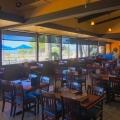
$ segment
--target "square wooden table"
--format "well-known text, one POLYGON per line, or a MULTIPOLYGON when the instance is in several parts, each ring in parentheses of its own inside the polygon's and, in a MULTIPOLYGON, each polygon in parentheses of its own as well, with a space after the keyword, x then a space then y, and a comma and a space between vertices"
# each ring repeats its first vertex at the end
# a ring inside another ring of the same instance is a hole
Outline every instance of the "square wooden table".
POLYGON ((62 95, 63 96, 73 99, 74 99, 81 102, 82 109, 86 109, 86 110, 90 108, 96 104, 97 103, 98 103, 104 99, 104 95, 102 96, 98 96, 90 94, 85 93, 81 94, 73 94, 70 89, 66 88, 64 88, 60 91, 62 92, 54 92, 55 94, 56 99, 60 100, 62 95), (84 99, 85 99, 88 98, 88 100, 84 101, 84 99))

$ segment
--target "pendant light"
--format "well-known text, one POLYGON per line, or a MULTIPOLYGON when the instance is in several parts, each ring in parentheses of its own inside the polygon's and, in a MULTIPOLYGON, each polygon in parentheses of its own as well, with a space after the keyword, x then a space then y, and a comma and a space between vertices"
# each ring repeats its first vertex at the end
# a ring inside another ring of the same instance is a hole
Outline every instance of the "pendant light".
POLYGON ((93 20, 93 14, 92 17, 91 26, 95 25, 95 22, 93 20))
POLYGON ((109 26, 108 31, 111 32, 112 30, 110 26, 110 13, 109 16, 109 26))

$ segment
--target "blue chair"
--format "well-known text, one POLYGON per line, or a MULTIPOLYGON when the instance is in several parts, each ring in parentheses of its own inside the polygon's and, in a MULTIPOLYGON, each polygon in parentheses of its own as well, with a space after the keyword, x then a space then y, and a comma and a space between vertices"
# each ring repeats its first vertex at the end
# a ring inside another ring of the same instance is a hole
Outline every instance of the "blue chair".
POLYGON ((11 82, 10 82, 6 80, 2 80, 1 84, 2 90, 3 104, 2 108, 2 112, 4 112, 5 102, 11 103, 10 117, 12 114, 13 109, 14 103, 13 105, 14 98, 12 86, 11 82))
POLYGON ((46 116, 46 118, 51 118, 52 120, 56 120, 60 118, 62 115, 62 107, 60 103, 56 102, 55 96, 54 93, 50 92, 47 92, 42 90, 41 93, 41 98, 42 112, 42 120, 44 120, 44 116, 46 116))
POLYGON ((16 110, 17 105, 18 107, 22 107, 22 119, 20 120, 23 120, 24 116, 24 112, 25 112, 33 108, 34 108, 34 112, 36 117, 36 97, 31 95, 29 95, 24 92, 22 84, 18 83, 20 84, 17 84, 13 83, 14 93, 14 109, 13 118, 15 116, 16 110))
POLYGON ((49 91, 50 78, 45 76, 41 76, 40 78, 40 82, 43 82, 48 83, 48 86, 43 87, 39 89, 35 91, 33 91, 27 94, 30 95, 35 96, 37 99, 37 113, 39 113, 39 104, 41 103, 40 98, 41 94, 40 93, 40 89, 42 90, 49 91))

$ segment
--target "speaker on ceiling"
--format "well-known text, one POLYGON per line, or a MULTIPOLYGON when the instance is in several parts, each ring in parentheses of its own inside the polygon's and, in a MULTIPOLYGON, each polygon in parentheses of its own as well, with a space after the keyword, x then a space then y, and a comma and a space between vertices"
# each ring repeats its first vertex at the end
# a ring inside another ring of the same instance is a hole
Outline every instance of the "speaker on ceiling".
POLYGON ((16 2, 16 5, 18 8, 21 7, 22 3, 20 2, 16 2))

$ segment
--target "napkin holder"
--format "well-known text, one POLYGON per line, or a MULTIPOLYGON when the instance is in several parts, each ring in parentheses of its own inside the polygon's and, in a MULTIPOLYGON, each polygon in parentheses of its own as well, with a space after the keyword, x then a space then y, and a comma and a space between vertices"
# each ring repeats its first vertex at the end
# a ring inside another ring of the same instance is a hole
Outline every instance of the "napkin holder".
POLYGON ((31 79, 30 77, 31 81, 31 85, 32 87, 40 85, 40 80, 38 76, 36 75, 31 75, 31 79))

